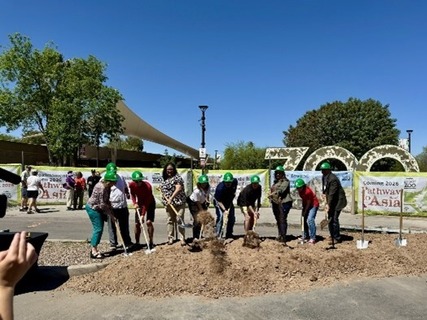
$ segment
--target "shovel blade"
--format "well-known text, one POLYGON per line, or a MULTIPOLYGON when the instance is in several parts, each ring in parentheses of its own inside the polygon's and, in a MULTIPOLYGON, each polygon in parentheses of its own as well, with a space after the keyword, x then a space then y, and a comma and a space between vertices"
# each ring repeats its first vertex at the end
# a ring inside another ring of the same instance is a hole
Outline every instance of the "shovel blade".
POLYGON ((144 250, 144 253, 148 255, 149 254, 151 254, 155 252, 157 250, 153 248, 154 249, 148 249, 144 250))
POLYGON ((396 246, 400 247, 403 246, 407 246, 407 239, 403 239, 397 238, 395 241, 396 246))
POLYGON ((357 240, 357 249, 367 249, 368 247, 369 241, 363 240, 357 240))
POLYGON ((320 227, 322 231, 328 224, 328 220, 324 219, 320 222, 320 227))

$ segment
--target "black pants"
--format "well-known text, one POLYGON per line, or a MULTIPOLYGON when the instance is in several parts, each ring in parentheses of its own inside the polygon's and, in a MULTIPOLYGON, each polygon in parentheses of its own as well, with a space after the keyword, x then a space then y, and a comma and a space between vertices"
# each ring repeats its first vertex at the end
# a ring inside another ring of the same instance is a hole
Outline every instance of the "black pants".
MULTIPOLYGON (((121 235, 122 235, 125 246, 131 245, 131 240, 129 232, 129 213, 128 208, 121 208, 119 209, 113 209, 113 215, 117 218, 120 230, 121 235)), ((118 244, 118 240, 121 241, 117 237, 117 232, 115 223, 111 221, 111 217, 108 218, 109 236, 109 241, 112 246, 118 244)))

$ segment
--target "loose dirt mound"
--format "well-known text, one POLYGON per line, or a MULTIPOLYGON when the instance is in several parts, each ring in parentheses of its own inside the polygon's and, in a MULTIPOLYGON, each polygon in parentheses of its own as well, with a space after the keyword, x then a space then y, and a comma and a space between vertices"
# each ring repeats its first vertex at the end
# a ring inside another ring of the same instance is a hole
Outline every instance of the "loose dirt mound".
POLYGON ((360 235, 354 235, 354 240, 336 244, 337 250, 325 250, 329 246, 325 240, 313 245, 299 245, 297 240, 288 242, 288 247, 272 239, 263 239, 259 246, 255 248, 244 247, 242 238, 226 244, 219 240, 205 241, 200 252, 192 252, 178 244, 170 246, 158 246, 155 254, 145 255, 143 251, 138 251, 129 257, 119 255, 109 259, 110 263, 105 269, 92 274, 72 278, 62 287, 71 288, 83 292, 95 292, 106 295, 130 294, 140 296, 162 297, 184 295, 196 295, 214 298, 230 296, 250 296, 263 294, 296 291, 369 277, 388 277, 398 275, 419 275, 427 273, 427 235, 404 235, 408 242, 408 247, 396 247, 394 243, 396 235, 368 234, 365 239, 371 241, 368 249, 360 250, 356 248, 356 240, 360 235))

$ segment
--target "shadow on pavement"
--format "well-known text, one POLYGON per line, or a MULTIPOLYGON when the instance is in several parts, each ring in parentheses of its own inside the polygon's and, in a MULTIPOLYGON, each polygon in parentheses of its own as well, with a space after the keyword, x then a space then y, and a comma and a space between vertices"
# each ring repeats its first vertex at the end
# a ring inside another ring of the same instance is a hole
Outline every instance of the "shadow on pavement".
POLYGON ((66 266, 40 266, 27 273, 20 281, 17 285, 15 291, 15 295, 38 291, 47 291, 55 289, 59 287, 69 279, 69 274, 66 266))

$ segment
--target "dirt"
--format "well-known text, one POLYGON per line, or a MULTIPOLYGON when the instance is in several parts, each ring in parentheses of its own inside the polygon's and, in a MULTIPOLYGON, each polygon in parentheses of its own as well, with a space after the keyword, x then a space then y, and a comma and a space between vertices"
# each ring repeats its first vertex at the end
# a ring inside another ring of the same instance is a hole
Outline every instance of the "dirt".
POLYGON ((156 246, 156 253, 145 254, 143 250, 136 251, 130 256, 117 255, 109 259, 109 266, 95 273, 73 277, 60 288, 69 288, 82 292, 94 292, 104 295, 115 295, 130 294, 136 296, 147 296, 157 298, 186 295, 201 296, 210 298, 255 296, 273 293, 282 293, 294 291, 304 291, 317 287, 328 286, 339 282, 344 284, 353 280, 365 278, 381 278, 402 275, 422 275, 427 273, 427 234, 409 234, 404 236, 408 243, 406 247, 399 247, 395 245, 396 234, 365 234, 365 239, 370 241, 368 249, 357 249, 356 240, 360 239, 360 234, 348 234, 345 241, 336 245, 336 250, 327 250, 330 246, 327 240, 323 239, 315 244, 299 244, 298 239, 293 239, 285 245, 271 238, 255 238, 260 241, 257 246, 244 246, 244 238, 239 238, 230 243, 218 240, 199 241, 197 245, 198 250, 191 250, 191 247, 181 247, 180 244, 156 246))

